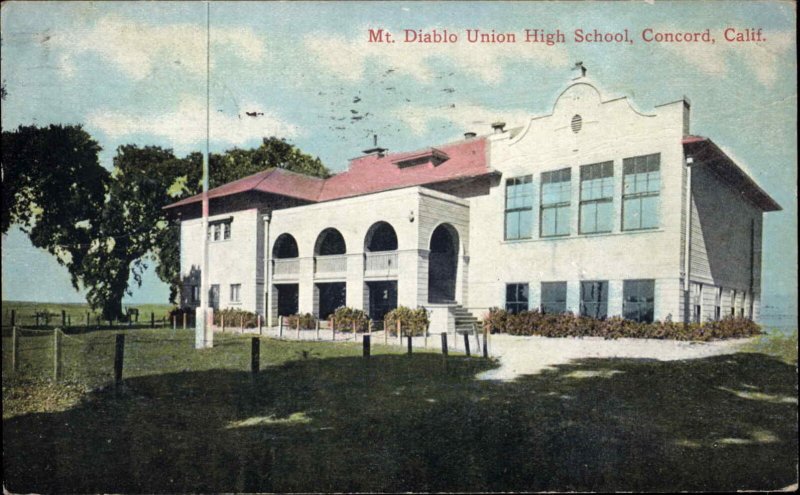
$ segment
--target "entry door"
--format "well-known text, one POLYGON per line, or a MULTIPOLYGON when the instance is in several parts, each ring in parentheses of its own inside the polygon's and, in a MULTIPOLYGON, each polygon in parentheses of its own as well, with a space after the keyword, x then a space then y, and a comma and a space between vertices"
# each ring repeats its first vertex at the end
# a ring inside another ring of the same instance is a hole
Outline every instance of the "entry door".
POLYGON ((386 314, 397 307, 397 281, 386 281, 382 282, 368 282, 369 298, 369 316, 371 320, 382 321, 386 314))

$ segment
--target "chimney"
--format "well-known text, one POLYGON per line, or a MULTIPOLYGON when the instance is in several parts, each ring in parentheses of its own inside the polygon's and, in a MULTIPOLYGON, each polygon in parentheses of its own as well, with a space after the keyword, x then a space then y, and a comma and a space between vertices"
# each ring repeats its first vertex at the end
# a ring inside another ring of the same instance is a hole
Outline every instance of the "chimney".
POLYGON ((373 134, 373 148, 368 148, 370 149, 363 150, 363 153, 367 155, 375 153, 380 157, 384 156, 387 149, 378 146, 377 143, 378 138, 377 134, 373 134))
POLYGON ((495 122, 491 124, 495 134, 499 134, 504 132, 504 128, 506 124, 505 122, 495 122))
POLYGON ((584 63, 580 61, 576 62, 572 70, 572 80, 576 80, 586 76, 587 68, 582 64, 584 63))
POLYGON ((469 131, 471 132, 465 132, 464 134, 464 138, 468 140, 468 139, 472 139, 476 137, 476 134, 477 133, 469 131))

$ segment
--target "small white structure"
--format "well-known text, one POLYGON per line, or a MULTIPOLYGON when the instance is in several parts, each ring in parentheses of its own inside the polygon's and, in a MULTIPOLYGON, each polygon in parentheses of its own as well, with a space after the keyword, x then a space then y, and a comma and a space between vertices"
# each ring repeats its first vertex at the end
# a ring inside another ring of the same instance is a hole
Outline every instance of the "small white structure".
POLYGON ((200 235, 210 236, 210 303, 216 308, 234 307, 263 314, 273 325, 279 315, 309 312, 324 318, 341 304, 366 310, 376 320, 398 305, 431 309, 433 331, 444 331, 472 321, 494 306, 514 311, 537 309, 547 312, 570 311, 602 318, 615 315, 638 320, 706 321, 734 314, 757 319, 760 295, 762 213, 781 209, 735 162, 709 139, 689 134, 690 103, 686 98, 657 106, 652 114, 637 111, 626 98, 605 100, 582 70, 557 98, 551 114, 533 117, 522 127, 506 130, 504 123, 495 123, 491 134, 480 137, 468 132, 464 140, 411 153, 387 153, 379 147, 352 161, 347 171, 324 180, 272 168, 212 190, 209 232, 202 232, 198 195, 167 207, 181 218, 182 304, 197 305, 199 298, 200 235))

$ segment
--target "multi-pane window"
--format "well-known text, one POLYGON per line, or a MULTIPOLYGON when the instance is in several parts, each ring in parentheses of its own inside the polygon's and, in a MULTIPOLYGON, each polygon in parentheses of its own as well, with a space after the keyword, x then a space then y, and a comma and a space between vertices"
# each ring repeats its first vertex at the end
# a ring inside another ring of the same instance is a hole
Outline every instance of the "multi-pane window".
POLYGON ((566 313, 566 302, 567 286, 566 282, 541 282, 541 299, 540 308, 542 313, 549 314, 566 313))
POLYGON ((623 159, 623 174, 624 178, 623 193, 623 221, 622 226, 623 230, 633 230, 657 228, 659 223, 660 165, 660 153, 623 159))
POLYGON ((626 319, 639 322, 652 323, 654 319, 654 280, 625 280, 623 284, 623 317, 626 319))
POLYGON ((227 222, 223 223, 223 239, 228 240, 226 239, 230 239, 231 235, 231 222, 227 222))
POLYGON ((216 221, 208 225, 208 241, 215 241, 226 240, 231 238, 231 233, 232 223, 230 219, 226 221, 216 221))
POLYGON ((581 283, 581 300, 580 311, 581 315, 599 319, 603 319, 607 317, 608 307, 608 281, 585 281, 581 283))
POLYGON ((231 284, 230 287, 230 302, 232 303, 236 303, 240 302, 240 294, 241 284, 231 284))
POLYGON ((569 235, 571 218, 570 206, 571 196, 571 171, 568 167, 560 170, 542 173, 541 186, 541 208, 540 235, 543 237, 569 235))
POLYGON ((533 198, 532 175, 522 177, 507 179, 506 185, 505 226, 505 239, 509 240, 530 238, 532 234, 533 213, 532 209, 533 203, 533 198))
POLYGON ((580 170, 581 187, 580 192, 580 215, 579 230, 580 234, 611 232, 612 228, 613 206, 612 202, 614 189, 613 178, 613 161, 582 166, 580 170))
POLYGON ((692 321, 699 323, 701 322, 702 308, 702 294, 703 286, 701 283, 691 282, 690 287, 689 301, 692 312, 692 321))
POLYGON ((731 316, 735 316, 736 314, 735 310, 736 306, 737 293, 736 289, 731 291, 730 310, 730 314, 731 316))
POLYGON ((716 289, 715 294, 715 313, 714 317, 715 321, 721 320, 721 307, 722 293, 723 289, 721 287, 716 289))
POLYGON ((506 284, 506 311, 513 313, 517 313, 528 310, 529 288, 527 283, 506 284))

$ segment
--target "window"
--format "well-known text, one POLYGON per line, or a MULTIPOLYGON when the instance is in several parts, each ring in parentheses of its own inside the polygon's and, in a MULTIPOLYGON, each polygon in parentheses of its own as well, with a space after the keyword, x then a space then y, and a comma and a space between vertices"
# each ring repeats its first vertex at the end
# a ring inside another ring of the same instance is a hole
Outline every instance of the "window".
POLYGON ((228 240, 226 239, 230 239, 231 235, 231 222, 225 222, 223 225, 223 239, 228 240))
POLYGON ((197 285, 192 285, 191 288, 191 302, 194 303, 199 303, 200 301, 200 287, 197 285))
POLYGON ((220 240, 221 236, 221 225, 217 223, 213 225, 213 240, 216 241, 220 240))
POLYGON ((589 165, 580 167, 581 188, 580 193, 579 230, 580 234, 611 232, 612 228, 612 221, 613 207, 612 203, 614 186, 613 181, 613 161, 589 165))
POLYGON ((214 241, 227 240, 231 238, 232 218, 230 218, 223 220, 217 220, 208 224, 208 241, 214 241))
POLYGON ((732 289, 731 293, 730 310, 730 315, 735 317, 736 313, 735 309, 736 307, 737 291, 732 289))
POLYGON ((231 284, 230 287, 230 302, 232 303, 236 303, 240 302, 240 294, 241 284, 231 284))
POLYGON ((213 284, 210 286, 209 297, 209 301, 210 307, 215 308, 213 309, 218 309, 219 303, 220 288, 219 284, 213 284))
POLYGON ((714 317, 715 321, 721 320, 721 305, 722 293, 723 289, 721 287, 716 289, 715 294, 715 313, 714 317))
POLYGON ((541 312, 547 314, 566 313, 566 302, 567 286, 566 282, 541 282, 541 312))
POLYGON ((649 155, 623 159, 624 184, 623 189, 623 230, 635 230, 657 228, 659 224, 660 165, 660 154, 649 155))
POLYGON ((505 227, 505 239, 508 240, 530 238, 532 234, 532 209, 533 199, 532 176, 507 179, 506 184, 505 227))
POLYGON ((625 280, 623 284, 623 317, 626 319, 639 322, 652 323, 654 319, 654 280, 625 280))
POLYGON ((571 171, 568 167, 560 170, 542 173, 540 236, 545 237, 569 235, 571 217, 570 212, 571 190, 571 171))
POLYGON ((608 296, 608 281, 587 281, 581 283, 581 305, 580 309, 581 315, 599 319, 603 319, 607 317, 608 296))
POLYGON ((702 305, 701 306, 702 296, 703 284, 692 282, 690 285, 690 289, 689 300, 692 313, 692 321, 696 323, 701 323, 702 305))
POLYGON ((528 310, 528 302, 529 288, 527 283, 523 284, 506 284, 506 311, 514 314, 519 312, 528 310))

